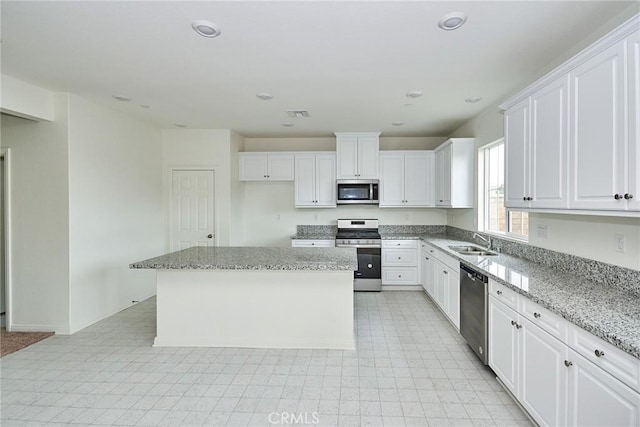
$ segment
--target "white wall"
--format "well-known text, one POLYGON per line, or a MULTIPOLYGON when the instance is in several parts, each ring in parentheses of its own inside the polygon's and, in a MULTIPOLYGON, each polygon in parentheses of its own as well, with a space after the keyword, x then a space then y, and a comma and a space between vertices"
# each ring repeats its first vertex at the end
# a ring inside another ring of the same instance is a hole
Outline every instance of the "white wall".
POLYGON ((131 305, 132 301, 140 301, 155 294, 155 272, 148 270, 129 270, 129 263, 161 254, 163 249, 161 150, 160 132, 150 125, 71 94, 69 108, 69 209, 70 261, 70 320, 72 333, 131 305))
POLYGON ((169 251, 169 210, 170 206, 169 191, 171 184, 171 169, 200 167, 204 169, 214 169, 215 187, 216 246, 228 246, 230 242, 231 204, 231 181, 230 177, 231 161, 231 131, 227 129, 176 129, 161 131, 163 155, 164 217, 167 224, 165 228, 165 251, 169 251))
POLYGON ((67 125, 68 97, 61 94, 55 96, 56 120, 52 122, 36 122, 2 115, 0 146, 10 149, 11 174, 12 256, 12 300, 11 313, 14 330, 36 330, 69 333, 69 268, 68 129, 67 125))
POLYGON ((231 132, 230 149, 230 208, 231 206, 229 229, 230 236, 229 241, 229 245, 234 246, 241 246, 245 239, 245 214, 246 210, 244 201, 245 197, 244 191, 245 187, 239 180, 239 158, 238 153, 244 151, 245 147, 245 141, 243 137, 234 132, 231 132))
POLYGON ((33 119, 50 121, 54 120, 54 93, 6 75, 1 75, 0 110, 2 112, 20 117, 33 119))

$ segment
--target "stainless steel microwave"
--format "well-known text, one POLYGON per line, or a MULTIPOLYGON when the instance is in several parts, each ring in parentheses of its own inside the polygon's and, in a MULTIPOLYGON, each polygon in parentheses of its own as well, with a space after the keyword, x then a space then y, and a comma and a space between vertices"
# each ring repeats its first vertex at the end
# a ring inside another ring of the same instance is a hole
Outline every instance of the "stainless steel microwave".
POLYGON ((379 204, 378 196, 379 190, 379 180, 337 180, 337 204, 379 204))

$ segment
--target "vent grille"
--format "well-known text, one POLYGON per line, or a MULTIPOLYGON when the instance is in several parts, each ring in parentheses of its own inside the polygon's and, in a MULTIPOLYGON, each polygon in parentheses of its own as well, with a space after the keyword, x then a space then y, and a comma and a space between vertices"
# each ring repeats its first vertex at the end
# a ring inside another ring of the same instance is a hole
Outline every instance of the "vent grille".
POLYGON ((309 115, 308 111, 304 110, 287 110, 287 113, 289 117, 296 118, 305 118, 309 117, 309 115))

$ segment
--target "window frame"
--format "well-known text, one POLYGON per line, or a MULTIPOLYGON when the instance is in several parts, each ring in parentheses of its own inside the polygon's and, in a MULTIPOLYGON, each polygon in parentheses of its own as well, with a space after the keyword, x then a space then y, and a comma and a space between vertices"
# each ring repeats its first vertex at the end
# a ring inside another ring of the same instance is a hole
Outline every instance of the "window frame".
MULTIPOLYGON (((488 223, 490 218, 489 211, 490 207, 487 201, 488 190, 487 185, 489 181, 489 171, 488 164, 489 160, 486 154, 488 150, 505 144, 504 138, 501 138, 478 148, 478 186, 477 193, 478 199, 477 220, 478 230, 484 233, 521 242, 528 242, 530 236, 517 233, 511 232, 512 222, 512 212, 520 212, 529 213, 525 211, 516 210, 504 207, 505 211, 506 231, 502 232, 489 229, 488 223)), ((526 232, 529 233, 529 228, 526 232)))

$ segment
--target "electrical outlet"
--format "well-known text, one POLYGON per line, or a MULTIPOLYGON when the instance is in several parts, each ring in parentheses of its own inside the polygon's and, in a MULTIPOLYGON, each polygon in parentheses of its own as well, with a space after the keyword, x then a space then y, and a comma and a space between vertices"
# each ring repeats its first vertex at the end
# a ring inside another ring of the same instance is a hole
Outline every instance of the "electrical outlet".
POLYGON ((537 236, 538 238, 547 239, 548 237, 548 226, 546 225, 538 225, 536 228, 537 232, 537 236))
POLYGON ((625 252, 625 236, 622 234, 616 234, 615 237, 616 247, 616 251, 619 252, 625 252))

